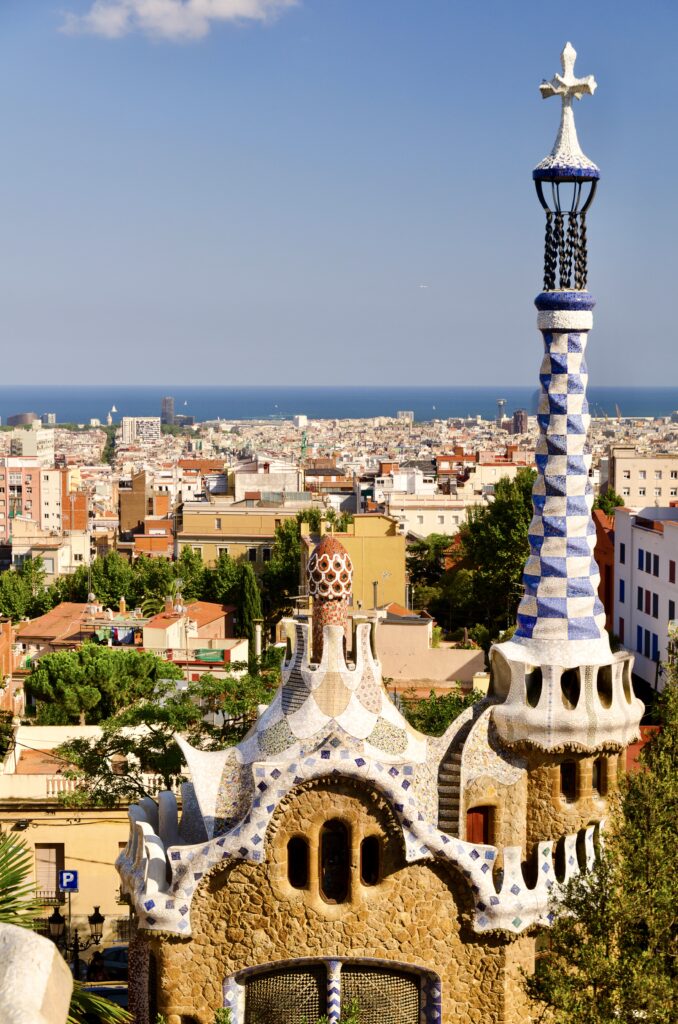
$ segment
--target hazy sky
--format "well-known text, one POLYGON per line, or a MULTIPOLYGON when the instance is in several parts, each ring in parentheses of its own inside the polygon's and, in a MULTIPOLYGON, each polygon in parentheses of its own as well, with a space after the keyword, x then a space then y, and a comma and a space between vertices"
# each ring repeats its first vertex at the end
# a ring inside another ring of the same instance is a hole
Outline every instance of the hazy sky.
POLYGON ((541 349, 532 302, 541 285, 543 218, 531 182, 531 168, 550 150, 558 127, 560 100, 541 100, 537 84, 559 70, 559 53, 568 38, 578 51, 577 75, 595 74, 599 91, 575 106, 582 149, 602 168, 602 182, 589 218, 590 288, 599 299, 588 357, 596 384, 675 384, 678 377, 676 169, 678 165, 678 4, 673 0, 590 0, 585 4, 493 0, 0 0, 0 330, 3 383, 94 382, 468 384, 536 384, 541 349))

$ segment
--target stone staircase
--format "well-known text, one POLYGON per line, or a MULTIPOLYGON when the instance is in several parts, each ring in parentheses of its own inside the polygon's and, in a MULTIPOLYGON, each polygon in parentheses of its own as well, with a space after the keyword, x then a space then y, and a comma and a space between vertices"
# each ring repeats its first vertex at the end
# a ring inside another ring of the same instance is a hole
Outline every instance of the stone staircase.
POLYGON ((462 723, 440 763, 438 773, 439 814, 438 827, 441 831, 458 838, 459 830, 462 752, 465 741, 485 708, 485 702, 473 706, 466 720, 462 723))

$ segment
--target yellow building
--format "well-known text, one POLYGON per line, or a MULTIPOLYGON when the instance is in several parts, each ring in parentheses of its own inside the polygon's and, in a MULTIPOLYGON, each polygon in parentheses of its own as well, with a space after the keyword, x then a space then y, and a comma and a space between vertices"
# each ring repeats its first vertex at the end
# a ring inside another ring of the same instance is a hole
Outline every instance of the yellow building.
MULTIPOLYGON (((393 602, 404 605, 406 601, 406 548, 405 537, 398 532, 396 520, 384 515, 367 513, 355 515, 346 532, 337 533, 336 536, 348 553, 353 565, 353 610, 375 608, 375 582, 376 586, 376 607, 382 607, 393 602)), ((306 580, 308 560, 318 539, 312 537, 308 524, 302 523, 302 553, 301 578, 306 580)))
POLYGON ((206 566, 213 566, 223 551, 236 560, 248 560, 256 572, 260 572, 271 556, 276 527, 289 519, 296 519, 298 512, 311 507, 310 503, 289 502, 282 505, 272 505, 257 498, 246 498, 238 502, 225 498, 210 496, 208 500, 184 502, 179 514, 176 541, 178 556, 186 546, 199 552, 206 566))
POLYGON ((79 891, 71 895, 72 924, 79 929, 80 940, 86 940, 90 934, 87 919, 97 905, 105 918, 102 947, 114 941, 128 939, 129 911, 119 900, 119 881, 114 865, 119 852, 125 845, 128 827, 125 809, 65 808, 60 795, 76 785, 59 773, 64 763, 53 755, 54 748, 73 736, 92 736, 100 732, 96 726, 57 727, 21 726, 16 730, 14 746, 4 759, 0 775, 0 831, 22 838, 33 853, 35 886, 39 897, 44 901, 43 918, 47 918, 56 905, 67 918, 69 907, 68 898, 59 891, 58 876, 61 869, 78 871, 79 891))

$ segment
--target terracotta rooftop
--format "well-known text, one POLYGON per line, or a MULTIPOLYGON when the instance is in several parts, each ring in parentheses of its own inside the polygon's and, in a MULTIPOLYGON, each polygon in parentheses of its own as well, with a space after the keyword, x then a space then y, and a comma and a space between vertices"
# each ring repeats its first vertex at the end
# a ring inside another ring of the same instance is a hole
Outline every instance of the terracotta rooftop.
POLYGON ((61 639, 79 632, 88 606, 86 603, 63 602, 43 615, 19 626, 17 632, 17 639, 23 642, 34 639, 49 640, 61 639))

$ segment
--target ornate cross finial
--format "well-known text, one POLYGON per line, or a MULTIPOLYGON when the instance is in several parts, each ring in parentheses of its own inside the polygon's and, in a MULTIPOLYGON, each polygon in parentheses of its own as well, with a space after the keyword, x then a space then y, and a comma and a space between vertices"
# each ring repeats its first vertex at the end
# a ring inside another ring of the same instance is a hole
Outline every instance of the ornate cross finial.
POLYGON ((562 74, 556 74, 550 82, 543 81, 539 87, 543 98, 560 95, 562 102, 561 120, 558 136, 550 155, 540 164, 536 170, 546 171, 563 169, 577 175, 593 171, 596 178, 598 169, 583 153, 578 141, 572 106, 573 98, 581 99, 584 94, 593 94, 597 86, 594 76, 590 75, 583 78, 576 78, 573 71, 577 53, 568 41, 561 54, 562 74))
POLYGON ((594 76, 590 75, 578 80, 574 74, 574 66, 577 55, 571 43, 567 42, 561 54, 561 63, 563 75, 556 74, 550 82, 543 81, 539 88, 543 98, 547 98, 554 95, 560 95, 563 100, 563 105, 574 96, 580 100, 584 93, 593 94, 597 86, 594 76))

